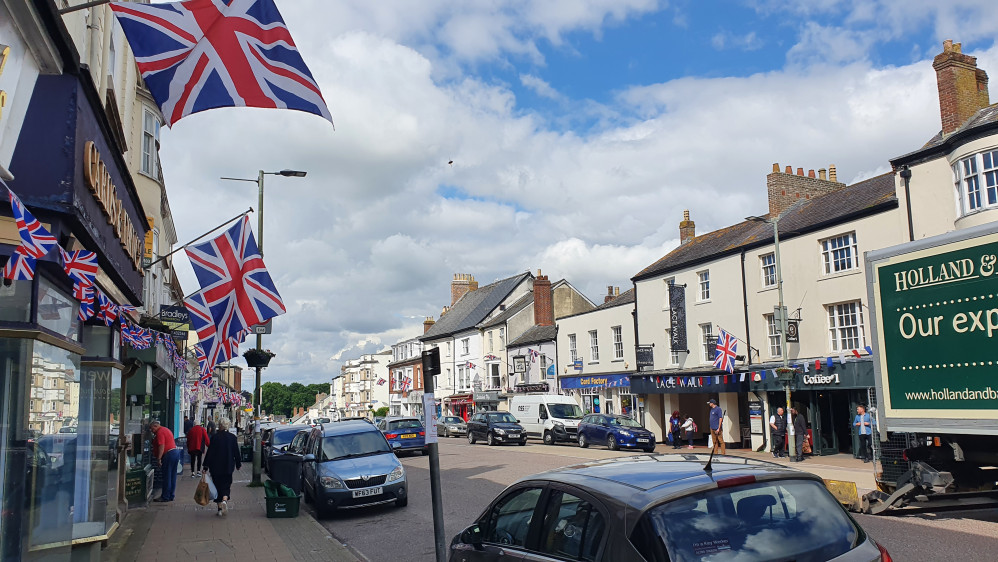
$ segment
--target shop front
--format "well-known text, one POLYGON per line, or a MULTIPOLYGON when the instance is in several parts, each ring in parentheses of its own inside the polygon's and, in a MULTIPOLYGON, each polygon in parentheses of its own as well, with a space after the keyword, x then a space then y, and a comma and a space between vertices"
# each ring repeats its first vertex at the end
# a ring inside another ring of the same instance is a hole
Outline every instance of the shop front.
POLYGON ((632 417, 642 424, 644 418, 643 401, 631 393, 630 380, 631 373, 617 373, 580 376, 564 376, 559 378, 559 384, 562 392, 576 399, 579 403, 584 413, 597 413, 618 414, 632 417))
POLYGON ((457 394, 444 398, 443 403, 449 415, 461 417, 464 421, 468 421, 473 412, 474 401, 473 400, 473 394, 468 393, 464 394, 457 394))
POLYGON ((423 406, 422 402, 424 393, 422 390, 416 390, 405 393, 403 400, 403 405, 405 413, 402 415, 413 416, 417 416, 421 417, 423 414, 423 406))
MULTIPOLYGON (((857 406, 871 404, 875 395, 875 379, 872 360, 864 359, 841 363, 835 362, 829 367, 827 363, 822 363, 820 370, 814 370, 811 362, 808 372, 798 372, 791 383, 791 404, 804 414, 807 421, 814 455, 852 454, 858 458, 858 437, 853 422, 857 406)), ((750 382, 750 389, 765 395, 769 406, 765 415, 766 422, 777 408, 786 405, 785 386, 773 376, 763 380, 750 382)))
POLYGON ((500 399, 500 395, 499 391, 477 391, 473 393, 474 409, 475 412, 490 411, 496 411, 499 409, 500 399))
MULTIPOLYGON (((73 284, 63 269, 58 248, 37 259, 33 279, 4 282, 0 287, 0 443, 1 558, 61 560, 96 552, 117 526, 119 501, 123 492, 119 477, 119 444, 124 445, 122 384, 135 369, 126 369, 117 324, 106 325, 96 319, 80 322, 73 284)), ((99 266, 95 285, 116 304, 140 305, 142 295, 141 242, 145 234, 145 216, 90 75, 39 75, 31 92, 18 92, 18 96, 31 96, 9 167, 15 179, 7 184, 65 251, 86 250, 96 252, 99 266)), ((9 205, 0 210, 0 252, 5 262, 21 242, 9 205)))
POLYGON ((748 383, 741 381, 741 374, 720 374, 716 371, 701 371, 680 373, 665 371, 661 373, 635 373, 630 378, 631 392, 645 402, 645 426, 659 434, 663 443, 667 439, 668 421, 674 412, 678 411, 683 419, 692 416, 697 426, 698 431, 694 438, 694 443, 705 443, 709 434, 709 400, 714 399, 723 410, 725 422, 723 426, 724 442, 737 444, 741 442, 742 428, 749 426, 746 392, 748 383))

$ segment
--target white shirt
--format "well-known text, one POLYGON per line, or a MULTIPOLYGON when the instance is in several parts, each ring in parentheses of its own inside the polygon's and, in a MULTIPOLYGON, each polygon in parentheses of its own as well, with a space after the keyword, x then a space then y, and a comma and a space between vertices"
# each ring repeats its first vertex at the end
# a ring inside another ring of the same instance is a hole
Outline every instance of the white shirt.
POLYGON ((692 418, 688 418, 682 425, 682 429, 687 430, 691 430, 693 425, 693 421, 692 418))

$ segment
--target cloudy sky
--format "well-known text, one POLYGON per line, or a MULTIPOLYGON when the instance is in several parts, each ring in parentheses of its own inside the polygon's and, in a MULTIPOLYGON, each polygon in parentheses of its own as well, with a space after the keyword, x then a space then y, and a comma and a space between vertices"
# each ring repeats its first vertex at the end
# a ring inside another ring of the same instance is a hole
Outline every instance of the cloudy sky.
MULTIPOLYGON (((328 382, 344 361, 419 334, 424 316, 439 316, 454 273, 471 273, 482 285, 529 269, 569 281, 597 302, 610 284, 628 289, 630 277, 677 245, 678 223, 688 208, 700 234, 766 211, 765 177, 775 162, 811 170, 836 164, 840 180, 852 182, 889 170, 888 159, 916 149, 941 128, 932 59, 947 37, 961 42, 983 69, 998 73, 991 0, 735 0, 711 3, 694 0, 421 0, 278 0, 278 4, 329 105, 336 127, 318 117, 299 112, 234 108, 194 114, 163 133, 161 157, 181 243, 257 203, 254 184, 218 180, 222 176, 255 178, 258 170, 306 169, 306 179, 267 176, 264 257, 288 308, 264 343, 278 354, 264 380, 328 382)), ((175 262, 187 293, 197 288, 193 272, 184 257, 175 262)))

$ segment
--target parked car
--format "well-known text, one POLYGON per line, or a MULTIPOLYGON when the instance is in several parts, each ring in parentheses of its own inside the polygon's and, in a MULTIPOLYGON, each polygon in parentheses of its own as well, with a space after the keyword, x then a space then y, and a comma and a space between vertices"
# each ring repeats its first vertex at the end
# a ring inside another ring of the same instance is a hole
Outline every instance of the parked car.
POLYGON ((526 431, 528 436, 541 439, 546 444, 552 445, 557 442, 563 441, 576 442, 578 425, 583 416, 582 410, 574 398, 567 396, 542 394, 544 395, 519 395, 512 398, 510 404, 510 412, 516 416, 526 431))
POLYGON ((385 436, 393 450, 397 453, 421 451, 424 455, 428 453, 428 448, 425 442, 425 429, 420 419, 415 417, 389 417, 381 421, 378 427, 385 436))
POLYGON ((449 416, 438 419, 437 430, 439 436, 449 437, 467 434, 467 425, 461 417, 453 416, 449 416))
POLYGON ((402 508, 408 504, 406 473, 385 437, 375 426, 363 421, 347 421, 312 429, 306 444, 303 467, 303 490, 306 502, 314 502, 318 516, 323 517, 337 509, 392 503, 402 508))
POLYGON ((450 561, 488 561, 504 559, 655 562, 698 560, 777 560, 863 562, 890 560, 888 552, 871 539, 826 489, 820 477, 769 462, 727 457, 714 457, 711 471, 705 470, 709 455, 648 455, 612 459, 565 467, 525 478, 508 487, 482 513, 476 521, 454 538, 450 546, 450 561))
POLYGON ((651 452, 655 450, 655 435, 630 417, 610 414, 587 414, 580 423, 578 430, 578 440, 580 447, 586 448, 591 444, 605 444, 610 450, 618 450, 622 447, 627 448, 636 448, 651 452))
POLYGON ((469 443, 474 444, 478 438, 484 439, 490 446, 505 443, 517 443, 522 446, 526 444, 527 437, 523 428, 512 414, 507 412, 489 411, 474 414, 467 424, 467 434, 469 443))
POLYGON ((284 448, 289 445, 300 430, 305 430, 309 429, 309 425, 287 425, 270 428, 263 432, 261 439, 263 448, 262 466, 266 473, 270 475, 270 462, 273 457, 281 455, 285 453, 284 448))

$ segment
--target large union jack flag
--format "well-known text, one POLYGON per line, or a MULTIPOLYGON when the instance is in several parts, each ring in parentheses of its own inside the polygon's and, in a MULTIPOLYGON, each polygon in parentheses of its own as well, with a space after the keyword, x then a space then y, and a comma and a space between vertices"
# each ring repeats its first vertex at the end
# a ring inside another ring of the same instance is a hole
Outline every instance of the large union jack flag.
POLYGON ((715 357, 713 364, 715 368, 724 370, 729 373, 733 373, 737 352, 737 339, 721 328, 717 341, 715 357))
POLYGON ((217 331, 217 339, 224 343, 244 336, 251 328, 285 312, 285 307, 259 252, 250 228, 249 218, 245 216, 223 234, 209 242, 185 248, 202 289, 199 293, 209 310, 217 331))
POLYGON ((111 7, 122 27, 135 55, 140 72, 169 126, 192 113, 220 107, 238 106, 293 109, 317 114, 333 122, 317 84, 303 60, 273 0, 189 0, 180 2, 156 4, 112 3, 111 7))
POLYGON ((15 221, 18 228, 21 242, 20 247, 24 248, 24 254, 38 259, 48 254, 57 243, 55 238, 24 206, 17 196, 4 184, 7 189, 15 221))

